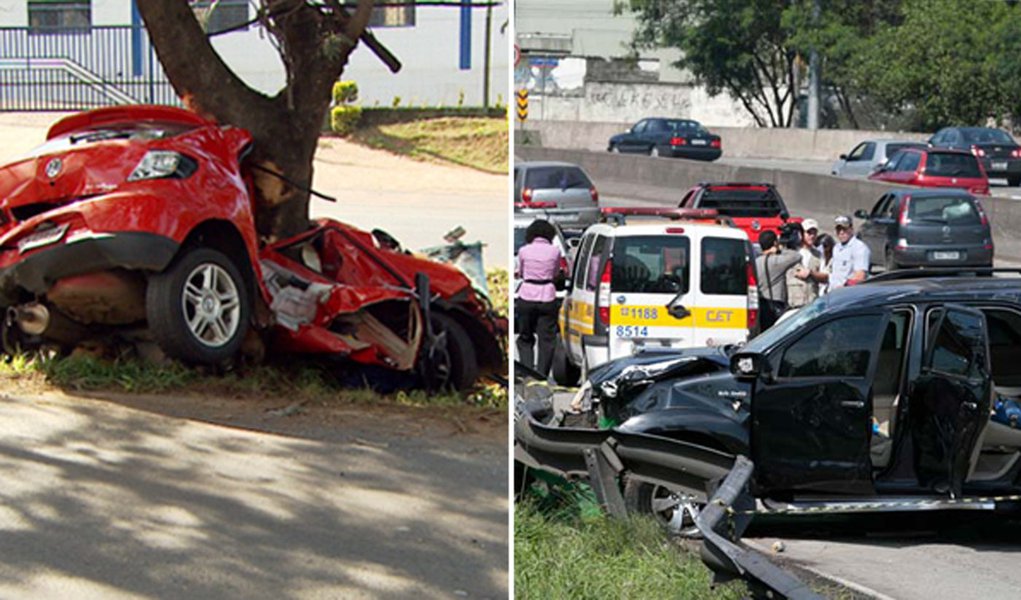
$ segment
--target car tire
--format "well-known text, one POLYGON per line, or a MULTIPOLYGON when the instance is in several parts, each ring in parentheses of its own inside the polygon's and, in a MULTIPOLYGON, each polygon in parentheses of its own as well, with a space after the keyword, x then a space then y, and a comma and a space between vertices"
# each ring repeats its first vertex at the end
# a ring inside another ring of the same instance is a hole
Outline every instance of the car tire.
POLYGON ((660 153, 658 147, 653 145, 650 149, 649 154, 650 157, 660 157, 660 153))
POLYGON ((897 270, 901 267, 896 261, 893 255, 893 251, 889 248, 886 248, 884 255, 884 270, 887 272, 897 270))
POLYGON ((625 505, 629 513, 652 516, 662 527, 671 533, 685 537, 701 537, 694 522, 690 511, 698 512, 705 504, 696 502, 691 498, 676 494, 662 486, 632 479, 627 476, 624 487, 624 497, 625 505), (681 508, 686 504, 688 508, 681 508), (676 511, 685 511, 680 514, 676 511))
POLYGON ((620 147, 614 144, 609 146, 609 152, 619 154, 620 152, 620 147))
POLYGON ((1016 187, 1021 186, 1021 176, 1015 176, 1013 177, 1007 177, 1008 186, 1012 187, 1016 187))
POLYGON ((237 266, 224 253, 208 248, 193 248, 182 251, 166 270, 150 277, 146 294, 146 311, 149 330, 162 350, 169 356, 190 364, 220 364, 233 358, 240 348, 250 326, 251 300, 245 280, 237 266))
POLYGON ((571 364, 566 350, 561 339, 558 337, 555 344, 552 365, 552 375, 556 383, 563 386, 569 386, 578 385, 581 373, 579 367, 571 364))
MULTIPOLYGON (((474 344, 464 328, 453 318, 443 313, 433 312, 430 317, 434 334, 445 334, 444 348, 436 350, 428 365, 421 365, 428 370, 423 375, 426 380, 426 387, 432 390, 463 391, 470 389, 478 378, 479 370, 474 344)), ((426 358, 420 356, 420 361, 426 358)))

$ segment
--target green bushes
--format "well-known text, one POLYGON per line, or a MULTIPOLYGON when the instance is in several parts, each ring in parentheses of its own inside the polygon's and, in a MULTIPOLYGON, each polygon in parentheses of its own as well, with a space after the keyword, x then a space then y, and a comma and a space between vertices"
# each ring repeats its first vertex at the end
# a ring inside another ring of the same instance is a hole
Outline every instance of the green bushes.
POLYGON ((352 104, 358 100, 358 88, 356 83, 352 81, 337 81, 333 87, 333 105, 330 115, 330 128, 336 133, 343 136, 351 134, 357 126, 362 114, 362 108, 352 104))

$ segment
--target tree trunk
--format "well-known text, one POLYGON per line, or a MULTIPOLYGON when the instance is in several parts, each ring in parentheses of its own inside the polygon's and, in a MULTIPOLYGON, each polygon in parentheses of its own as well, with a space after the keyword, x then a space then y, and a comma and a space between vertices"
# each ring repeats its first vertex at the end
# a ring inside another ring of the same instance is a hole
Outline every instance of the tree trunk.
POLYGON ((365 28, 373 5, 373 0, 360 0, 354 14, 350 16, 336 1, 313 7, 302 0, 264 0, 259 3, 260 22, 277 41, 287 74, 287 85, 275 96, 271 97, 250 88, 233 73, 214 50, 186 0, 136 0, 157 54, 174 89, 189 108, 218 122, 242 127, 252 133, 255 142, 249 160, 265 169, 281 174, 296 185, 291 185, 263 171, 255 171, 256 228, 265 242, 285 238, 307 229, 309 197, 313 171, 312 163, 322 125, 330 105, 333 83, 339 79, 349 55, 365 28))

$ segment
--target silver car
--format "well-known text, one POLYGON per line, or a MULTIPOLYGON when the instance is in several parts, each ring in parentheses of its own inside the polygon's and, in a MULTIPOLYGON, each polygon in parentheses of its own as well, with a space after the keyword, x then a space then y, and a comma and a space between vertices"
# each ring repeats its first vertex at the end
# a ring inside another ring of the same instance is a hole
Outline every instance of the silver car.
POLYGON ((847 154, 841 154, 839 159, 830 170, 833 175, 850 178, 866 178, 879 167, 886 164, 893 155, 906 148, 925 148, 926 144, 922 142, 906 140, 886 140, 867 140, 860 143, 847 154))
POLYGON ((528 214, 533 211, 542 211, 542 217, 561 224, 582 226, 596 222, 599 216, 599 195, 593 183, 586 173, 577 165, 561 162, 542 161, 517 163, 514 167, 514 202, 515 212, 528 214))

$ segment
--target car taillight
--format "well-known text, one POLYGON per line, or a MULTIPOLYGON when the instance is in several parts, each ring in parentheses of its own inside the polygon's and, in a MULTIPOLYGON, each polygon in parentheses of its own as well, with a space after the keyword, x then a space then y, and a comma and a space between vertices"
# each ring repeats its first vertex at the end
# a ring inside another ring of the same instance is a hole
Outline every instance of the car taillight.
POLYGON ((590 187, 589 191, 590 191, 591 200, 594 202, 598 202, 599 198, 599 196, 598 192, 595 187, 590 187))
POLYGON ((758 294, 757 281, 754 264, 753 262, 749 261, 746 266, 747 280, 748 284, 747 291, 748 299, 747 322, 747 327, 749 331, 753 331, 757 325, 758 317, 758 294))
POLYGON ((530 203, 533 195, 533 190, 529 188, 525 188, 522 192, 522 201, 526 203, 530 203))
POLYGON ((1019 149, 1015 149, 1010 152, 1010 157, 1015 158, 1021 158, 1021 148, 1017 148, 1019 149))
POLYGON ((610 300, 612 260, 607 260, 602 273, 599 284, 597 302, 599 307, 598 311, 600 322, 605 326, 609 326, 610 322, 610 300))
POLYGON ((910 201, 911 200, 910 196, 906 196, 903 201, 898 218, 899 224, 903 226, 909 224, 911 220, 908 214, 910 201))
POLYGON ((975 205, 981 221, 981 225, 988 225, 988 219, 983 207, 980 202, 976 198, 975 205))
POLYGON ((561 255, 560 262, 560 270, 566 275, 569 271, 569 266, 567 261, 565 257, 561 255))
POLYGON ((971 145, 971 152, 976 156, 980 157, 984 157, 985 155, 985 151, 981 148, 975 145, 971 145))
POLYGON ((674 146, 685 145, 686 145, 687 142, 686 142, 685 138, 679 137, 672 137, 670 141, 670 144, 674 146))
POLYGON ((717 139, 716 140, 712 140, 709 145, 713 148, 721 149, 722 145, 721 140, 717 139))

